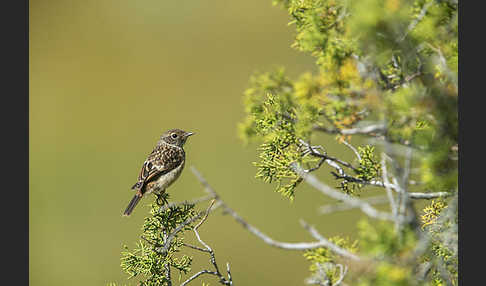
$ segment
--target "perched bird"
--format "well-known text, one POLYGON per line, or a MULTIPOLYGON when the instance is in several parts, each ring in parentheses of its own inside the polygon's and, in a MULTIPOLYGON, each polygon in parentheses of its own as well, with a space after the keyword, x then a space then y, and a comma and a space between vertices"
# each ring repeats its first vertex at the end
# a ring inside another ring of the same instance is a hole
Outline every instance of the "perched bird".
POLYGON ((183 147, 188 137, 195 133, 185 131, 178 129, 171 129, 161 135, 160 139, 155 147, 143 164, 142 168, 139 174, 138 179, 131 189, 136 190, 136 194, 132 199, 123 214, 128 217, 143 196, 150 193, 161 194, 179 177, 184 167, 185 161, 185 153, 183 147))

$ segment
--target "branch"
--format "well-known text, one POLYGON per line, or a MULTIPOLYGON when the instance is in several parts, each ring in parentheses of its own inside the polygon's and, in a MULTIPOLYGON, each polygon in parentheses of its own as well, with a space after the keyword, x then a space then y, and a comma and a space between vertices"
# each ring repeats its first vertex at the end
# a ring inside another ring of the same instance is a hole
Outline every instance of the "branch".
POLYGON ((385 154, 383 152, 382 154, 382 158, 381 162, 382 168, 382 177, 385 187, 387 195, 393 215, 396 217, 398 216, 398 208, 394 199, 391 188, 389 186, 388 176, 386 162, 385 154))
MULTIPOLYGON (((197 273, 181 284, 181 286, 185 285, 196 278, 200 275, 205 274, 211 274, 216 276, 219 278, 219 282, 224 285, 232 285, 232 279, 230 274, 228 274, 228 280, 221 274, 218 266, 216 262, 215 255, 213 249, 201 239, 198 229, 206 220, 216 200, 214 198, 210 204, 200 222, 195 226, 193 230, 198 240, 205 248, 205 249, 200 248, 195 246, 190 246, 191 248, 205 252, 209 253, 210 257, 210 261, 215 269, 215 271, 204 270, 197 273)), ((215 208, 219 207, 219 203, 215 208)), ((229 268, 229 264, 228 265, 229 268)))
POLYGON ((353 151, 357 158, 359 162, 362 160, 360 155, 357 149, 348 142, 345 140, 343 140, 342 143, 353 151))
POLYGON ((303 153, 305 154, 309 154, 313 156, 321 158, 321 160, 318 164, 318 166, 309 170, 309 171, 313 171, 319 168, 324 162, 326 163, 337 170, 341 174, 345 174, 341 167, 335 163, 340 164, 345 167, 352 169, 356 171, 357 169, 349 163, 334 157, 327 155, 325 152, 323 153, 318 152, 317 149, 321 149, 323 150, 325 149, 321 146, 313 146, 301 139, 298 139, 302 146, 304 146, 308 149, 303 153))
POLYGON ((398 42, 402 42, 405 39, 409 32, 411 32, 416 26, 425 16, 427 12, 431 5, 435 3, 435 1, 430 1, 423 6, 418 17, 413 20, 410 24, 405 32, 398 40, 398 42))
POLYGON ((217 275, 216 272, 207 270, 203 270, 195 274, 181 284, 179 285, 182 286, 186 285, 190 282, 198 277, 203 274, 208 274, 217 275))
POLYGON ((357 134, 368 135, 369 135, 373 133, 377 133, 381 134, 385 132, 386 128, 385 124, 374 124, 366 126, 347 129, 331 129, 320 126, 314 126, 313 128, 314 130, 332 134, 353 135, 357 134))
MULTIPOLYGON (((356 208, 356 206, 351 206, 347 204, 343 203, 338 203, 340 204, 327 205, 321 206, 318 211, 322 214, 326 214, 339 211, 344 211, 356 208)), ((372 196, 374 197, 362 198, 361 200, 366 202, 370 204, 380 204, 385 203, 389 201, 387 196, 372 196)))
POLYGON ((166 240, 165 241, 163 246, 158 249, 155 250, 159 252, 160 253, 166 253, 170 246, 173 239, 176 237, 177 233, 184 229, 184 227, 190 224, 200 218, 200 217, 205 213, 201 212, 194 216, 187 219, 179 225, 168 235, 166 240))
MULTIPOLYGON (((229 214, 248 231, 262 240, 267 244, 274 247, 289 250, 297 250, 299 251, 313 249, 323 247, 338 247, 327 240, 321 240, 314 242, 308 242, 290 243, 277 241, 271 238, 253 226, 248 223, 241 217, 223 201, 221 199, 212 188, 200 173, 191 165, 191 170, 197 178, 205 188, 207 192, 213 194, 220 203, 224 210, 224 212, 229 214)), ((345 255, 342 255, 346 257, 353 260, 360 260, 360 258, 353 254, 342 252, 345 255)))
POLYGON ((341 284, 347 272, 348 268, 347 265, 346 267, 345 265, 343 270, 343 266, 340 264, 337 265, 340 266, 340 277, 333 286, 337 286, 341 284))
MULTIPOLYGON (((382 173, 382 177, 385 187, 388 198, 389 199, 390 207, 395 218, 395 229, 401 238, 401 234, 400 230, 402 229, 403 222, 405 221, 404 216, 405 216, 404 205, 408 203, 409 199, 408 194, 401 188, 397 188, 398 194, 396 200, 393 195, 391 188, 389 186, 388 173, 386 161, 387 157, 388 156, 384 153, 381 154, 382 159, 381 161, 382 173)), ((395 178, 393 178, 395 185, 398 185, 395 178)))
POLYGON ((170 265, 168 262, 166 265, 165 263, 165 267, 164 265, 166 271, 165 272, 165 276, 167 281, 167 285, 170 286, 172 286, 171 273, 170 265))
POLYGON ((444 197, 448 197, 453 195, 453 193, 449 192, 441 192, 427 193, 411 192, 413 193, 408 193, 410 198, 415 199, 428 199, 426 200, 440 198, 444 197))
MULTIPOLYGON (((299 139, 300 143, 308 149, 307 153, 313 156, 320 157, 321 159, 316 167, 303 171, 309 173, 319 169, 324 162, 338 171, 337 173, 331 172, 336 178, 343 179, 349 182, 353 182, 357 183, 385 188, 390 188, 396 192, 400 192, 400 187, 396 184, 392 184, 387 181, 383 181, 376 180, 366 181, 349 175, 344 172, 343 168, 338 165, 337 162, 343 166, 356 170, 351 164, 328 155, 318 152, 317 149, 325 149, 321 146, 313 146, 301 139, 299 139)), ((425 193, 415 192, 413 193, 408 193, 409 198, 414 199, 431 199, 450 196, 452 194, 447 192, 425 193)), ((357 160, 361 160, 358 152, 352 145, 345 141, 343 143, 351 149, 359 159, 357 160)), ((405 177, 408 180, 410 170, 408 167, 405 177)), ((406 151, 410 153, 411 148, 407 148, 406 151)))
POLYGON ((307 173, 299 166, 295 163, 292 163, 291 166, 294 171, 302 177, 307 183, 311 185, 325 195, 341 201, 351 206, 358 208, 366 214, 371 217, 383 220, 388 220, 393 221, 394 217, 391 214, 379 211, 374 208, 368 203, 359 199, 350 196, 341 192, 337 191, 321 182, 316 177, 311 174, 307 173))

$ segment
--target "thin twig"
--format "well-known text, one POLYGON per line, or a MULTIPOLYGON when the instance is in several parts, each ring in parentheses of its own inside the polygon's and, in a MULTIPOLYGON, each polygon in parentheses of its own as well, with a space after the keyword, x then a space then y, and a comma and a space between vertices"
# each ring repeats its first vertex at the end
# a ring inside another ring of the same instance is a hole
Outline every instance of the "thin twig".
POLYGON ((181 284, 180 285, 180 286, 184 286, 188 284, 190 282, 198 277, 203 274, 209 274, 216 275, 216 272, 207 270, 202 270, 192 276, 181 284))
POLYGON ((402 42, 406 37, 409 33, 409 32, 413 30, 416 26, 425 16, 427 12, 431 5, 435 3, 435 1, 430 1, 423 6, 419 14, 409 25, 407 29, 403 35, 398 39, 398 42, 402 42))
POLYGON ((354 260, 360 260, 360 258, 356 255, 350 252, 345 249, 338 246, 330 242, 318 232, 315 228, 308 224, 303 220, 300 220, 300 222, 304 229, 305 229, 316 239, 320 241, 327 241, 329 245, 325 248, 327 248, 339 255, 350 258, 354 260))
POLYGON ((219 282, 224 285, 232 285, 232 280, 226 280, 224 276, 220 272, 219 268, 216 262, 215 255, 213 249, 206 243, 201 239, 198 229, 206 220, 213 207, 213 206, 217 199, 213 199, 205 212, 203 218, 199 222, 193 229, 197 239, 205 248, 205 249, 193 246, 189 246, 194 249, 195 249, 209 253, 211 262, 215 270, 216 271, 212 271, 204 270, 194 275, 187 280, 181 285, 185 285, 200 275, 205 274, 211 274, 216 276, 219 278, 219 282))
POLYGON ((444 197, 448 197, 453 195, 453 193, 449 192, 440 192, 428 193, 410 192, 412 193, 408 193, 410 198, 415 199, 428 199, 426 200, 440 198, 444 197))
POLYGON ((208 250, 200 247, 185 243, 183 243, 183 245, 189 248, 193 248, 192 249, 204 252, 209 252, 208 250))
POLYGON ((165 276, 167 281, 167 285, 170 286, 172 286, 171 273, 170 264, 168 263, 164 265, 165 269, 165 276))
POLYGON ((200 218, 204 213, 200 212, 194 216, 187 219, 179 225, 169 234, 168 234, 163 246, 160 248, 155 250, 161 253, 166 253, 170 246, 173 239, 176 237, 177 233, 181 231, 186 226, 190 224, 200 218))
POLYGON ((337 265, 340 266, 340 277, 333 285, 333 286, 337 286, 341 284, 344 279, 345 275, 347 274, 348 268, 346 265, 344 267, 340 264, 337 265))
POLYGON ((230 268, 230 265, 228 261, 227 263, 227 267, 228 279, 230 283, 231 286, 233 284, 232 279, 230 268))
POLYGON ((345 167, 355 170, 357 170, 357 168, 356 168, 349 163, 334 157, 328 155, 324 153, 320 153, 317 149, 325 149, 321 146, 313 146, 309 143, 301 139, 299 139, 301 146, 305 146, 307 149, 307 153, 310 155, 321 158, 321 160, 316 168, 310 169, 309 172, 313 171, 321 166, 323 162, 325 162, 332 167, 336 169, 341 173, 339 174, 344 174, 344 172, 340 166, 335 163, 338 163, 345 167))
POLYGON ((387 169, 385 153, 382 153, 381 167, 382 173, 382 177, 385 187, 390 206, 392 210, 392 214, 393 214, 396 219, 398 215, 398 210, 391 188, 389 187, 389 183, 387 169))
POLYGON ((348 142, 345 140, 343 140, 342 143, 353 151, 356 156, 358 160, 359 163, 362 160, 360 155, 357 149, 348 142))

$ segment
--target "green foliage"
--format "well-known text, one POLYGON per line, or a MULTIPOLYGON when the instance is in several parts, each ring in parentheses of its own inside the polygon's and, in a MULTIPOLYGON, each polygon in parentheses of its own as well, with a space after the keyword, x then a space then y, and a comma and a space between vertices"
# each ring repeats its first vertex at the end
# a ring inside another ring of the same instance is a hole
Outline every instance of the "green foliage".
POLYGON ((260 161, 255 164, 258 169, 256 177, 268 183, 277 182, 277 191, 292 200, 294 193, 294 188, 303 180, 289 168, 291 162, 308 163, 314 162, 316 158, 303 157, 297 140, 309 134, 311 128, 310 123, 317 112, 308 105, 300 105, 286 92, 293 89, 285 78, 282 71, 260 75, 252 80, 259 83, 253 88, 247 90, 246 97, 248 117, 244 123, 240 125, 241 136, 249 141, 259 135, 264 139, 259 149, 260 153, 260 161), (305 119, 297 122, 297 116, 306 113, 305 119), (277 96, 267 92, 275 92, 280 90, 282 95, 277 96))
POLYGON ((414 281, 412 273, 410 269, 405 267, 385 262, 381 262, 376 268, 374 275, 370 275, 366 277, 362 277, 358 279, 357 285, 362 286, 383 286, 390 285, 405 286, 414 285, 415 281, 414 281))
POLYGON ((415 233, 410 229, 406 229, 400 233, 396 232, 393 224, 386 222, 375 223, 371 224, 368 220, 360 220, 358 224, 359 241, 360 249, 366 253, 371 254, 375 257, 392 257, 399 258, 400 256, 404 256, 415 246, 416 240, 415 233))
MULTIPOLYGON (((381 165, 376 158, 374 153, 375 149, 373 146, 367 145, 364 147, 358 147, 358 153, 360 156, 359 164, 358 168, 354 171, 357 179, 367 182, 372 181, 370 180, 381 178, 381 165)), ((340 188, 346 193, 350 195, 357 195, 359 191, 364 187, 363 183, 355 182, 350 182, 344 179, 340 184, 340 188)))
MULTIPOLYGON (((183 234, 185 230, 191 230, 193 226, 193 222, 198 216, 194 209, 194 204, 190 204, 174 205, 166 208, 157 201, 152 204, 150 212, 151 216, 146 218, 142 227, 142 239, 137 244, 134 250, 131 250, 126 246, 121 258, 121 266, 124 271, 129 274, 129 278, 143 276, 140 285, 170 285, 170 275, 168 269, 173 268, 178 270, 180 274, 186 274, 190 269, 193 258, 186 255, 178 256, 183 242, 183 234), (171 234, 175 235, 172 241, 169 240, 171 234)), ((169 195, 163 194, 163 198, 165 201, 169 195)))
POLYGON ((439 216, 441 212, 446 206, 445 202, 442 200, 433 200, 430 204, 423 209, 424 214, 421 216, 422 224, 423 222, 422 228, 424 228, 428 226, 428 225, 432 225, 436 223, 439 216))
POLYGON ((367 220, 361 220, 358 224, 358 232, 360 249, 364 253, 380 259, 368 275, 357 278, 357 285, 413 285, 417 281, 413 274, 413 266, 398 262, 402 259, 405 260, 412 253, 417 242, 417 239, 414 231, 408 228, 399 233, 396 232, 393 224, 387 222, 383 222, 376 224, 372 224, 367 220), (386 260, 390 258, 393 260, 386 260))
POLYGON ((358 151, 360 155, 361 159, 359 163, 360 165, 357 171, 357 177, 365 181, 370 181, 373 179, 381 177, 381 164, 377 160, 374 154, 374 147, 368 145, 364 147, 358 147, 358 151))
MULTIPOLYGON (((274 0, 273 4, 283 6, 288 12, 296 31, 293 47, 314 57, 318 72, 304 73, 296 79, 287 78, 284 69, 253 75, 245 95, 245 118, 240 125, 240 136, 244 142, 260 142, 256 177, 268 183, 277 182, 277 190, 292 200, 301 180, 290 166, 295 162, 313 172, 320 168, 316 163, 328 154, 321 149, 320 157, 305 151, 300 140, 310 143, 316 132, 336 133, 336 140, 350 142, 352 131, 372 123, 385 125, 384 130, 365 132, 365 136, 374 138, 386 144, 387 148, 400 145, 413 150, 413 177, 420 189, 435 192, 454 192, 458 186, 458 117, 457 113, 458 95, 457 80, 458 58, 458 5, 452 1, 418 0, 366 0, 358 1, 336 0, 274 0)), ((360 251, 383 260, 357 280, 357 285, 412 285, 415 273, 414 264, 407 260, 417 245, 417 232, 424 231, 433 235, 432 249, 413 263, 441 260, 454 284, 457 279, 457 252, 444 235, 458 236, 453 223, 436 224, 437 219, 446 207, 445 201, 435 201, 425 209, 422 218, 423 230, 412 229, 408 224, 400 230, 392 223, 372 224, 366 221, 358 222, 360 251)), ((381 166, 374 153, 378 146, 367 145, 359 148, 359 166, 333 161, 346 167, 346 172, 333 172, 341 190, 349 195, 358 195, 368 186, 367 182, 382 179, 381 166)), ((333 265, 334 259, 328 249, 323 248, 306 252, 305 257, 312 263, 311 272, 316 276, 318 264, 333 265)), ((432 271, 432 285, 444 285, 443 277, 435 267, 432 271)), ((397 164, 403 160, 404 154, 395 150, 393 171, 398 172, 397 164)), ((337 281, 336 268, 329 267, 324 270, 332 282, 337 281)))
MULTIPOLYGON (((453 283, 458 281, 458 262, 457 249, 454 252, 453 248, 457 248, 457 238, 451 237, 450 234, 454 227, 457 227, 457 213, 452 220, 444 220, 439 223, 439 220, 443 214, 447 212, 448 205, 442 200, 435 200, 423 209, 424 214, 420 217, 423 223, 422 227, 432 236, 432 242, 431 253, 425 256, 424 259, 428 261, 435 259, 441 260, 441 264, 443 265, 449 276, 449 278, 453 283)), ((432 269, 432 274, 437 285, 445 284, 438 268, 434 269, 432 269)))
MULTIPOLYGON (((305 73, 295 81, 287 77, 283 69, 253 76, 245 93, 245 110, 247 115, 240 127, 240 137, 246 142, 257 139, 264 141, 260 149, 261 161, 258 165, 258 177, 267 182, 279 181, 278 190, 289 198, 293 197, 299 179, 285 168, 293 161, 304 163, 299 155, 296 140, 310 140, 318 128, 338 131, 355 127, 365 119, 381 121, 386 124, 385 140, 418 148, 423 154, 416 163, 421 170, 420 175, 425 188, 440 191, 451 191, 457 184, 457 162, 456 157, 458 127, 457 112, 457 5, 444 1, 419 0, 415 1, 388 0, 341 1, 337 0, 281 0, 273 2, 286 8, 291 18, 290 24, 295 25, 297 32, 293 47, 314 56, 319 70, 318 74, 305 73), (290 183, 281 187, 280 182, 287 178, 290 183)), ((345 192, 353 193, 362 187, 345 180, 340 185, 345 192)), ((365 180, 372 173, 364 173, 365 180)), ((337 140, 343 140, 344 136, 337 136, 337 140)))

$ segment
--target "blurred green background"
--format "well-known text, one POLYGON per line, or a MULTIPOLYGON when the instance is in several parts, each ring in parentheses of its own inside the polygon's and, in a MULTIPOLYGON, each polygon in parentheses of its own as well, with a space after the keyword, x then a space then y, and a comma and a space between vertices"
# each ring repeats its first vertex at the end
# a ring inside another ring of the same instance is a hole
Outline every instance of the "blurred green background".
MULTIPOLYGON (((195 132, 186 145, 187 159, 186 169, 179 180, 170 189, 174 202, 204 195, 202 188, 189 169, 192 164, 204 175, 227 203, 248 221, 277 240, 289 242, 314 240, 299 225, 301 218, 314 225, 325 235, 352 235, 359 212, 355 211, 319 216, 316 208, 330 201, 305 184, 298 188, 295 201, 291 203, 273 190, 275 185, 268 185, 254 179, 256 169, 251 163, 257 160, 256 145, 244 147, 237 136, 236 125, 243 117, 242 94, 253 71, 265 71, 283 65, 292 77, 315 69, 312 58, 289 47, 293 41, 294 27, 287 25, 289 19, 285 10, 272 6, 270 0, 227 1, 223 0, 203 1, 184 0, 180 1, 126 1, 90 0, 80 1, 30 0, 30 258, 30 285, 105 285, 109 282, 134 284, 120 268, 120 254, 123 243, 133 249, 152 198, 143 201, 130 218, 120 216, 133 194, 130 188, 136 180, 141 165, 163 131, 176 127, 195 132)), ((239 285, 303 285, 308 273, 308 264, 300 253, 271 248, 245 230, 232 219, 219 211, 212 214, 201 230, 201 235, 212 247, 221 266, 230 261, 234 281, 239 285)), ((351 154, 331 137, 323 136, 314 140, 325 145, 330 153, 350 159, 351 154)), ((194 253, 193 272, 208 265, 208 258, 194 253)), ((328 170, 323 168, 320 176, 333 186, 328 170)), ((204 277, 212 285, 216 285, 215 279, 204 277)))

